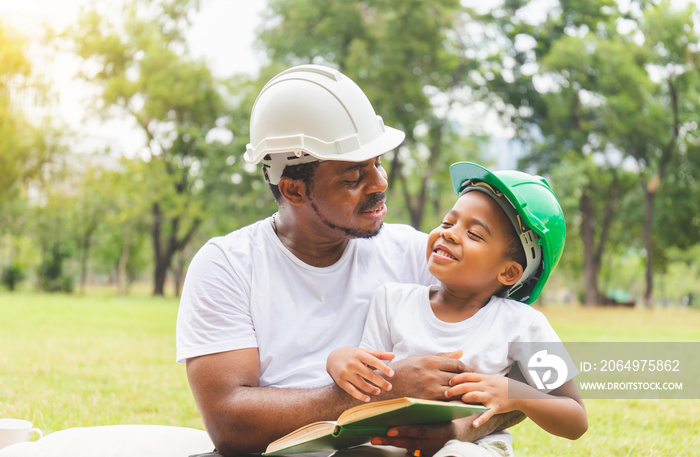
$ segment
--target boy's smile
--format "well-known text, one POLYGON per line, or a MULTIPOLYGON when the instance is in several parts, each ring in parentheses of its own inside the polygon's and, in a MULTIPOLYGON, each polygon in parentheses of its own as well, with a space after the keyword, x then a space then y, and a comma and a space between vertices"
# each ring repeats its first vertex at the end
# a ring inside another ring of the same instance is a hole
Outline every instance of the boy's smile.
POLYGON ((450 250, 442 244, 437 244, 433 250, 433 255, 436 261, 440 261, 444 259, 447 260, 457 260, 450 250))

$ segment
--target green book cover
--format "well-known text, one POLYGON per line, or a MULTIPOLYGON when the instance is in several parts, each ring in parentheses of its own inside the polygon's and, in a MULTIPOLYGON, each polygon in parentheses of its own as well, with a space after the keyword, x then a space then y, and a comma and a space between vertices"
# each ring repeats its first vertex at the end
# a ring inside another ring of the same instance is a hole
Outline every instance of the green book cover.
POLYGON ((317 422, 303 427, 270 444, 263 455, 279 455, 338 450, 367 443, 372 437, 384 435, 389 428, 394 426, 443 423, 486 411, 488 408, 478 405, 469 405, 459 402, 446 402, 425 400, 403 397, 397 399, 365 404, 347 410, 334 422, 317 422))

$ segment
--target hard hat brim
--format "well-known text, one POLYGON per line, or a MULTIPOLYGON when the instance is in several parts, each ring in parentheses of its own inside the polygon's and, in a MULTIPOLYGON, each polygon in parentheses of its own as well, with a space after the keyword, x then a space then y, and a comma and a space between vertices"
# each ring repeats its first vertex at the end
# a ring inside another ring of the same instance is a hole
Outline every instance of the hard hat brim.
POLYGON ((395 149, 403 142, 405 135, 403 131, 387 126, 383 126, 383 132, 378 137, 354 150, 349 152, 344 152, 340 149, 338 144, 322 142, 318 139, 305 137, 301 135, 283 138, 267 139, 257 145, 248 144, 243 158, 249 163, 258 164, 267 154, 286 153, 308 154, 321 160, 332 160, 354 162, 359 162, 373 158, 395 149), (323 153, 319 153, 319 144, 323 146, 323 153), (316 147, 307 147, 315 144, 316 147))
POLYGON ((464 182, 468 180, 478 180, 483 181, 494 186, 505 195, 524 219, 529 226, 541 235, 546 228, 542 226, 542 223, 527 212, 523 210, 527 203, 523 201, 522 197, 514 193, 511 189, 509 185, 489 170, 477 164, 468 162, 460 162, 450 165, 450 173, 455 194, 459 195, 464 182))

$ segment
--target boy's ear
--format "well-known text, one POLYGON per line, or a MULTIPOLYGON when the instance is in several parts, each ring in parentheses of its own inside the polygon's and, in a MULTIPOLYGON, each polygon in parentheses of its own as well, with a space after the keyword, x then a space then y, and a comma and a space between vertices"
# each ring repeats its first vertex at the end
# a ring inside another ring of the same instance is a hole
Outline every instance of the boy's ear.
POLYGON ((278 189, 283 198, 292 205, 299 206, 305 201, 305 183, 301 180, 295 180, 288 177, 282 177, 278 184, 278 189))
POLYGON ((522 276, 523 272, 523 268, 518 262, 514 261, 507 261, 497 278, 499 282, 506 286, 514 285, 522 276))

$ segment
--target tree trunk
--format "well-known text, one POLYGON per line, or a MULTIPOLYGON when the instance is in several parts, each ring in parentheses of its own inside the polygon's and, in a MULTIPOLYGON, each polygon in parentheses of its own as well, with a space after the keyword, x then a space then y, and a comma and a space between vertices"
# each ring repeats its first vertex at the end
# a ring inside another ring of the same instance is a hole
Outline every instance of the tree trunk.
POLYGON ((154 295, 159 296, 164 296, 164 289, 166 280, 167 272, 169 268, 169 259, 163 258, 156 260, 155 264, 154 279, 154 295))
POLYGON ((127 266, 130 255, 130 241, 131 237, 129 231, 125 235, 122 251, 117 267, 117 279, 116 277, 118 295, 125 295, 127 290, 126 283, 127 285, 127 266))
POLYGON ((652 226, 654 214, 654 200, 655 192, 651 191, 647 188, 644 192, 646 210, 645 219, 643 227, 645 248, 646 250, 646 272, 645 276, 646 284, 644 298, 644 302, 647 308, 653 308, 653 256, 652 233, 652 226))
POLYGON ((185 248, 201 223, 201 219, 195 219, 187 232, 182 238, 178 239, 181 216, 172 217, 169 221, 169 235, 165 241, 161 237, 162 225, 162 216, 159 205, 156 202, 153 206, 153 217, 152 236, 154 248, 154 289, 153 294, 157 296, 163 296, 167 273, 170 269, 173 261, 174 256, 185 248))
POLYGON ((84 295, 87 279, 87 265, 89 256, 91 233, 91 231, 84 234, 82 245, 81 267, 80 280, 80 293, 84 295))
POLYGON ((581 235, 584 246, 584 284, 585 290, 584 305, 590 306, 604 303, 604 296, 600 292, 598 281, 608 234, 612 224, 619 193, 619 180, 615 169, 610 169, 612 178, 608 192, 607 205, 600 221, 596 220, 590 188, 583 188, 580 204, 582 219, 581 235), (595 227, 600 227, 596 243, 595 227))
POLYGON ((161 229, 162 216, 158 202, 153 204, 153 214, 152 237, 154 252, 154 261, 155 265, 154 270, 154 285, 153 294, 156 296, 164 296, 164 286, 167 269, 167 265, 161 241, 161 229))
POLYGON ((591 198, 585 189, 580 201, 580 208, 582 215, 581 235, 584 248, 584 297, 583 304, 586 306, 593 306, 601 303, 598 282, 598 275, 600 268, 600 263, 596 261, 596 250, 594 238, 594 221, 593 208, 591 198))
POLYGON ((178 256, 178 258, 175 262, 175 267, 173 268, 173 272, 174 292, 176 297, 180 297, 182 288, 184 281, 186 264, 184 256, 178 256))

